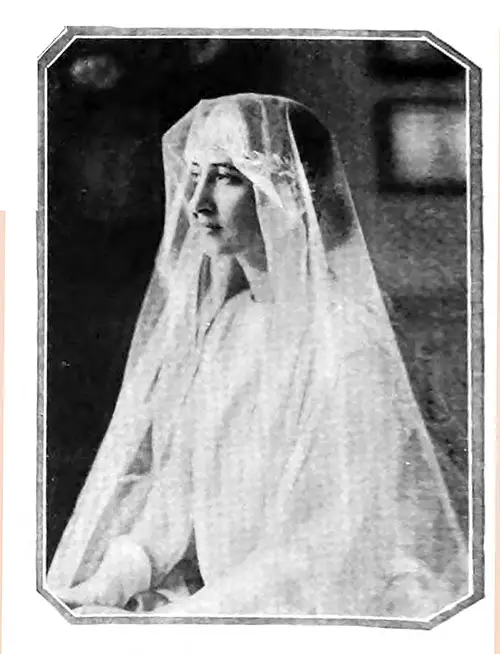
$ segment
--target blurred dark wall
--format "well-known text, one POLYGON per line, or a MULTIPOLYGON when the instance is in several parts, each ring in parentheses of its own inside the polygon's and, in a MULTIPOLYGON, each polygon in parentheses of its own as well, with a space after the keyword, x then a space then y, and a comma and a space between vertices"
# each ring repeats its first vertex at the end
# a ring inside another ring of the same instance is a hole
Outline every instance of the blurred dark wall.
POLYGON ((374 135, 373 115, 375 106, 382 100, 399 98, 410 99, 420 98, 463 99, 465 88, 464 79, 450 81, 436 80, 380 78, 370 73, 369 52, 365 42, 288 41, 283 43, 286 65, 283 85, 285 94, 298 99, 314 109, 336 135, 350 185, 381 283, 391 295, 445 294, 466 289, 466 263, 463 255, 466 242, 466 204, 464 195, 378 193, 377 188, 377 145, 374 135))
POLYGON ((416 82, 401 83, 382 81, 371 75, 365 42, 277 41, 231 40, 211 56, 206 40, 119 41, 77 40, 49 70, 48 360, 47 459, 47 556, 50 560, 109 421, 120 384, 127 349, 163 227, 163 177, 160 142, 163 132, 201 98, 248 91, 287 95, 310 105, 336 135, 380 283, 393 300, 396 322, 401 325, 402 342, 422 404, 439 413, 446 430, 433 426, 433 434, 453 450, 459 466, 465 463, 463 436, 457 436, 466 427, 465 268, 466 217, 464 197, 382 195, 376 188, 376 156, 371 117, 375 102, 390 95, 461 93, 460 87, 416 82), (428 380, 444 376, 444 406, 440 405, 428 380), (448 414, 461 428, 450 427, 448 414), (426 367, 414 367, 420 356, 426 367), (93 60, 97 67, 84 66, 93 60))

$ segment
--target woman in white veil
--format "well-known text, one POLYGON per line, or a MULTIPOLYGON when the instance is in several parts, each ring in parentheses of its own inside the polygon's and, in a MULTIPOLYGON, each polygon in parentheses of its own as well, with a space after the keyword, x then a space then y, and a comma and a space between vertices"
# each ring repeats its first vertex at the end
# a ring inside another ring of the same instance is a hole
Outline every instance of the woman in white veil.
POLYGON ((114 416, 47 575, 47 587, 73 610, 90 613, 138 610, 171 615, 269 615, 366 616, 426 620, 468 594, 467 549, 429 436, 412 393, 332 138, 314 115, 303 106, 281 97, 246 94, 202 101, 166 134, 163 141, 166 188, 165 228, 154 271, 139 318, 114 416), (190 571, 194 552, 203 584, 193 585, 190 571))

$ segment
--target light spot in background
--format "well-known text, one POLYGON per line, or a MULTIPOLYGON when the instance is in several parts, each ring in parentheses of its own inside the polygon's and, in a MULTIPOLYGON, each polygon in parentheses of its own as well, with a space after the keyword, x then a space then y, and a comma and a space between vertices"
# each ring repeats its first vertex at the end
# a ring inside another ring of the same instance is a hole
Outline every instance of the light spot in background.
POLYGON ((194 65, 204 65, 211 62, 222 53, 227 46, 227 41, 220 39, 194 39, 189 41, 188 42, 188 49, 191 62, 194 65))
POLYGON ((417 184, 421 183, 464 182, 466 178, 466 124, 464 111, 459 109, 410 107, 396 111, 392 116, 391 127, 394 158, 395 176, 399 181, 417 184))
POLYGON ((108 89, 113 87, 122 75, 122 71, 113 57, 106 54, 100 55, 91 55, 79 58, 74 61, 71 67, 71 74, 74 80, 79 84, 100 89, 108 89))
POLYGON ((393 58, 399 62, 404 63, 420 63, 431 64, 441 61, 443 57, 442 52, 425 41, 415 40, 394 40, 385 42, 385 46, 393 58))
POLYGON ((411 61, 418 61, 423 55, 428 54, 429 45, 420 41, 403 41, 399 40, 397 41, 387 41, 387 47, 391 54, 398 59, 403 59, 411 61))

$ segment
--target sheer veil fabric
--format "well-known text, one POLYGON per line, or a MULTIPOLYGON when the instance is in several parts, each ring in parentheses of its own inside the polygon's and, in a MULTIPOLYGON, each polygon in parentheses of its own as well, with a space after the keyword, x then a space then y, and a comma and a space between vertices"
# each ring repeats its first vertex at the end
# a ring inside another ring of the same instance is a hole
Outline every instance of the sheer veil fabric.
POLYGON ((332 137, 330 170, 320 189, 312 189, 294 132, 294 114, 308 111, 299 104, 281 97, 245 94, 202 101, 164 135, 163 143, 166 191, 164 235, 136 329, 114 415, 48 572, 47 587, 70 606, 83 603, 71 599, 73 590, 96 584, 87 604, 124 607, 134 594, 156 588, 172 601, 153 609, 153 613, 192 615, 271 615, 366 616, 426 620, 468 594, 468 553, 433 446, 412 392, 332 137), (252 182, 267 261, 267 296, 258 300, 249 289, 232 296, 224 264, 207 258, 197 230, 189 223, 190 164, 218 151, 252 182), (175 594, 172 573, 194 541, 205 587, 195 593, 175 594), (349 232, 339 238, 334 229, 339 205, 349 218, 349 232))

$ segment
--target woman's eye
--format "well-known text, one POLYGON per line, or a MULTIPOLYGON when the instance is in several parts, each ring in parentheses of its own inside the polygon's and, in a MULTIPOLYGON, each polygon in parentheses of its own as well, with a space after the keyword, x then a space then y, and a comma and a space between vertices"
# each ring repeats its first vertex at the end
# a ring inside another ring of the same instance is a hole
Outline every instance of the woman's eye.
POLYGON ((230 171, 226 171, 222 170, 217 172, 216 179, 226 181, 232 184, 237 184, 242 182, 241 176, 237 173, 230 171))

